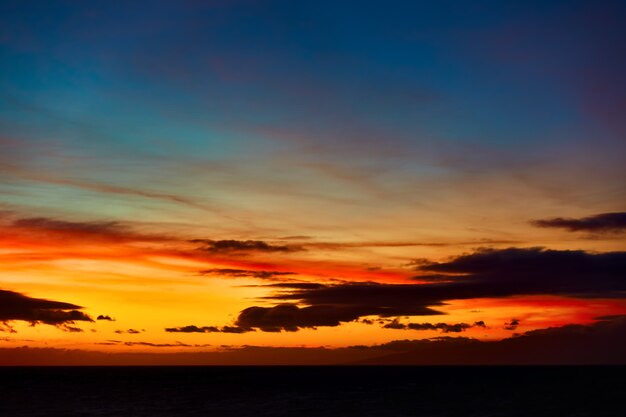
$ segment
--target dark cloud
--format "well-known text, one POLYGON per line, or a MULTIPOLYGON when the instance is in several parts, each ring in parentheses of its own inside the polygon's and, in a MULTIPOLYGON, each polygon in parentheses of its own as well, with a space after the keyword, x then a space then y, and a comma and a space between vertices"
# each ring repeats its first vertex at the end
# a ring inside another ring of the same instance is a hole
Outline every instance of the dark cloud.
POLYGON ((130 241, 159 241, 170 240, 170 238, 163 236, 138 233, 123 223, 111 221, 107 222, 91 221, 80 222, 60 220, 46 217, 34 217, 14 220, 10 226, 13 228, 31 232, 32 233, 43 233, 48 238, 53 236, 66 238, 71 235, 77 239, 101 240, 125 242, 130 241))
POLYGON ((626 316, 622 315, 607 315, 603 316, 599 316, 594 318, 594 320, 601 321, 611 321, 623 318, 625 318, 626 316))
POLYGON ((17 333, 17 332, 10 323, 4 322, 0 322, 0 332, 11 333, 17 333))
POLYGON ((278 283, 260 286, 263 288, 286 289, 317 289, 325 287, 325 284, 306 282, 286 282, 282 283, 278 283))
POLYGON ((465 323, 448 324, 444 323, 437 323, 433 325, 430 323, 407 323, 407 329, 412 330, 426 330, 425 327, 433 326, 435 329, 440 330, 444 333, 456 333, 465 331, 467 329, 472 327, 472 325, 465 323))
POLYGON ((20 320, 29 322, 33 324, 41 323, 58 326, 59 325, 72 324, 76 321, 93 321, 88 315, 80 311, 83 307, 69 303, 33 298, 24 295, 16 292, 5 290, 0 290, 0 321, 5 322, 15 320, 20 320))
POLYGON ((254 331, 254 329, 237 326, 224 326, 220 327, 214 326, 203 326, 201 327, 193 325, 189 325, 187 326, 168 328, 165 329, 166 332, 175 333, 234 333, 238 334, 247 332, 254 331))
MULTIPOLYGON (((479 240, 448 242, 436 242, 398 241, 372 241, 350 242, 310 242, 301 244, 306 248, 312 248, 326 250, 338 250, 354 248, 375 248, 398 247, 417 247, 421 246, 428 247, 439 247, 462 246, 471 245, 473 246, 499 244, 516 244, 520 241, 508 240, 481 239, 479 240)), ((407 266, 415 265, 419 263, 421 259, 417 259, 409 262, 407 266)))
POLYGON ((133 328, 126 330, 119 330, 121 329, 115 330, 115 333, 120 334, 141 334, 139 333, 146 331, 142 329, 140 332, 140 330, 132 329, 133 328))
POLYGON ((278 238, 278 239, 283 240, 309 240, 314 238, 312 236, 302 235, 293 235, 291 236, 283 236, 278 238))
POLYGON ((281 245, 271 244, 264 241, 252 240, 221 240, 199 239, 194 239, 189 242, 202 244, 201 250, 214 253, 247 252, 292 252, 305 250, 301 246, 293 245, 281 245))
POLYGON ((158 343, 138 341, 126 341, 112 340, 108 340, 104 342, 99 342, 95 344, 111 346, 116 345, 135 346, 158 347, 156 348, 169 347, 205 347, 212 346, 209 344, 188 344, 177 341, 174 343, 158 343))
POLYGON ((626 316, 615 316, 611 319, 598 321, 589 325, 581 325, 575 324, 526 332, 520 335, 498 341, 481 341, 465 338, 443 338, 396 341, 381 345, 360 348, 369 350, 390 351, 394 353, 367 360, 362 363, 379 364, 617 364, 626 364, 626 316))
POLYGON ((246 333, 255 330, 246 327, 234 326, 223 326, 220 331, 223 333, 233 333, 237 334, 246 333))
MULTIPOLYGON (((214 365, 314 365, 327 364, 378 365, 522 365, 591 364, 626 364, 626 316, 614 316, 609 319, 597 321, 588 325, 575 324, 526 332, 521 335, 497 341, 484 341, 463 337, 441 337, 417 340, 398 340, 378 345, 337 348, 264 347, 258 346, 226 347, 212 352, 158 353, 128 352, 101 352, 31 347, 17 348, 0 348, 0 365, 214 365)), ((139 341, 126 342, 117 340, 107 340, 99 343, 106 345, 122 345, 160 348, 195 347, 208 345, 190 345, 179 342, 167 343, 155 343, 139 341)))
POLYGON ((65 323, 55 326, 59 329, 66 332, 77 333, 83 332, 83 329, 73 326, 71 326, 65 323))
POLYGON ((467 323, 458 323, 454 324, 440 323, 401 323, 397 318, 381 327, 389 329, 410 330, 416 330, 420 331, 431 330, 435 331, 439 330, 443 333, 456 333, 465 331, 465 330, 475 326, 467 323))
POLYGON ((506 330, 515 331, 517 328, 520 324, 520 320, 518 319, 513 319, 509 322, 505 323, 504 328, 506 330))
POLYGON ((181 342, 171 343, 163 343, 141 342, 132 342, 127 342, 122 343, 127 346, 137 346, 160 347, 200 347, 211 346, 205 344, 201 345, 191 344, 186 344, 181 342))
POLYGON ((86 233, 95 234, 124 234, 128 230, 117 222, 75 222, 58 220, 44 217, 37 217, 35 218, 26 218, 15 220, 13 226, 22 228, 37 229, 41 229, 53 231, 65 231, 86 233))
POLYGON ((440 263, 420 262, 419 271, 426 274, 415 278, 421 280, 427 277, 426 283, 417 284, 353 283, 324 284, 308 283, 284 283, 265 286, 279 290, 264 298, 281 303, 273 307, 251 307, 242 311, 235 323, 242 327, 258 328, 264 331, 295 331, 301 328, 311 328, 319 326, 334 326, 368 316, 390 317, 399 316, 420 316, 442 314, 432 308, 442 305, 449 300, 479 298, 491 298, 540 294, 579 297, 626 297, 626 252, 601 253, 597 254, 580 251, 562 251, 539 248, 510 248, 506 249, 484 249, 440 263))
POLYGON ((101 321, 101 320, 108 321, 115 321, 115 319, 107 315, 99 315, 96 320, 101 321))
POLYGON ((295 274, 292 272, 273 271, 255 270, 230 269, 209 269, 200 271, 199 274, 204 275, 211 275, 223 277, 244 278, 254 278, 268 280, 278 280, 282 277, 295 274))
MULTIPOLYGON (((441 285, 452 293, 447 299, 459 298, 490 297, 517 295, 546 294, 580 296, 624 297, 626 289, 626 252, 591 253, 580 250, 550 250, 542 248, 510 248, 506 249, 482 249, 470 254, 457 257, 447 262, 424 264, 418 269, 423 272, 437 273, 429 278, 448 282, 441 285)), ((427 288, 439 288, 438 284, 431 284, 427 288)))
POLYGON ((626 231, 626 212, 616 212, 612 213, 604 213, 577 219, 571 218, 557 218, 536 220, 531 222, 536 226, 547 228, 560 228, 575 232, 577 231, 598 232, 617 232, 626 231))
POLYGON ((166 328, 165 331, 168 332, 193 333, 206 333, 219 332, 219 328, 215 326, 206 326, 200 327, 193 325, 184 326, 173 328, 166 328))
MULTIPOLYGON (((240 312, 235 324, 245 328, 257 328, 266 332, 297 331, 303 328, 315 328, 319 326, 337 326, 341 323, 354 321, 364 316, 375 315, 396 315, 405 313, 399 313, 400 309, 387 308, 375 305, 315 305, 304 307, 300 307, 295 304, 285 303, 270 307, 250 307, 240 312)), ((409 310, 416 315, 425 315, 440 314, 427 308, 415 307, 409 310)))

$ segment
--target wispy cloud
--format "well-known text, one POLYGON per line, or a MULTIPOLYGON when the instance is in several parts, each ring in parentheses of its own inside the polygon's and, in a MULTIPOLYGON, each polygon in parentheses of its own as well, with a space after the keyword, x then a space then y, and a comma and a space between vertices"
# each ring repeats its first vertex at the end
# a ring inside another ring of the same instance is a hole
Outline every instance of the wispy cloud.
POLYGON ((560 217, 548 219, 533 220, 531 223, 536 226, 546 228, 559 228, 574 232, 580 231, 591 232, 622 232, 626 231, 626 212, 615 212, 613 213, 604 213, 581 218, 564 218, 560 217))
POLYGON ((294 272, 273 271, 257 270, 231 269, 227 268, 220 268, 216 269, 200 270, 198 274, 222 277, 237 278, 253 278, 265 280, 281 280, 287 276, 294 275, 294 272))
POLYGON ((231 333, 238 334, 250 332, 255 330, 251 328, 242 327, 238 326, 223 326, 219 327, 215 326, 202 326, 188 325, 186 326, 176 327, 170 328, 166 328, 165 331, 169 333, 231 333))
POLYGON ((294 252, 304 250, 301 246, 269 243, 265 241, 253 240, 222 240, 200 239, 194 239, 189 242, 201 244, 201 250, 213 253, 225 253, 248 252, 294 252))
POLYGON ((128 225, 121 222, 113 221, 70 221, 47 217, 28 217, 24 218, 19 218, 9 223, 6 227, 14 231, 26 233, 33 235, 41 235, 42 239, 49 239, 52 237, 82 241, 88 240, 95 241, 133 242, 161 242, 173 240, 173 238, 164 235, 140 233, 133 229, 128 225))

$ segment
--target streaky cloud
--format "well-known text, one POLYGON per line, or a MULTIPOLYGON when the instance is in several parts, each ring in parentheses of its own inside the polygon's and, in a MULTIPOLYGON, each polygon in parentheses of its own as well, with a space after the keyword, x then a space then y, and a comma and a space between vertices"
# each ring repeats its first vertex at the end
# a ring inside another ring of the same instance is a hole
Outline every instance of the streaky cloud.
POLYGON ((305 249, 300 246, 292 245, 272 244, 265 241, 255 240, 223 240, 201 239, 194 239, 189 242, 194 243, 201 244, 201 250, 213 253, 254 252, 291 252, 302 251, 305 249))
POLYGON ((531 223, 536 226, 546 228, 559 228, 574 232, 582 231, 603 233, 604 232, 621 232, 626 231, 626 212, 615 212, 611 213, 604 213, 581 218, 564 218, 560 217, 548 219, 533 220, 531 223))
POLYGON ((255 278, 265 280, 281 280, 281 277, 287 276, 296 274, 294 272, 282 271, 251 270, 222 268, 217 268, 198 271, 200 275, 207 275, 223 277, 240 278, 255 278))
POLYGON ((205 326, 187 325, 187 326, 167 328, 164 330, 169 333, 229 333, 240 334, 255 331, 255 329, 238 326, 224 326, 220 327, 216 326, 205 326))
POLYGON ((78 240, 105 240, 119 242, 159 242, 172 240, 173 238, 163 235, 157 234, 145 234, 134 230, 128 225, 124 223, 115 221, 73 221, 61 220, 49 217, 28 217, 15 219, 8 225, 10 228, 35 234, 42 234, 49 238, 51 236, 59 236, 65 238, 72 237, 78 240))
MULTIPOLYGON (((343 348, 306 347, 229 346, 215 351, 162 353, 146 352, 104 352, 31 347, 11 348, 0 348, 0 365, 196 365, 524 365, 605 365, 626 364, 626 315, 600 320, 590 324, 574 324, 530 331, 497 341, 482 341, 470 338, 442 336, 429 339, 412 339, 397 340, 375 345, 356 345, 343 348)), ((137 341, 126 342, 117 340, 97 342, 103 346, 120 345, 154 348, 200 347, 210 345, 192 345, 179 342, 169 343, 157 343, 137 341)))

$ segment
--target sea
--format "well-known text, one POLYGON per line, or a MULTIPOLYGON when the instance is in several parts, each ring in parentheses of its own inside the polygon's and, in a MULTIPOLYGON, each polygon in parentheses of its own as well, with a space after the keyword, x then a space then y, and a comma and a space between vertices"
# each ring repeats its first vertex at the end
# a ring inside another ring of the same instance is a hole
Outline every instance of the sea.
POLYGON ((41 417, 56 416, 97 417, 276 416, 425 416, 461 416, 466 417, 525 416, 583 417, 626 416, 626 367, 622 366, 307 366, 240 366, 228 367, 211 366, 203 367, 0 367, 0 417, 41 417))

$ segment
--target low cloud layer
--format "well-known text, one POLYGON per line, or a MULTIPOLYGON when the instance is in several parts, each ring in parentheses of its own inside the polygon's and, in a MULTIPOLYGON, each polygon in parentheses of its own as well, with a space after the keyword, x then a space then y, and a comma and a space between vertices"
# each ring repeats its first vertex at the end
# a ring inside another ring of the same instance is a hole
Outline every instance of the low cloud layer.
POLYGON ((244 327, 236 326, 205 326, 187 325, 187 326, 168 328, 165 329, 166 332, 173 333, 231 333, 238 334, 245 333, 256 330, 244 327))
POLYGON ((308 283, 301 285, 284 284, 264 286, 278 290, 264 298, 279 303, 271 307, 254 306, 241 311, 234 324, 244 328, 257 328, 263 331, 296 331, 302 328, 313 328, 319 326, 334 326, 368 316, 390 317, 407 316, 422 316, 442 314, 435 309, 451 299, 496 298, 529 295, 552 295, 585 298, 622 298, 626 296, 626 252, 617 252, 596 254, 583 251, 563 251, 538 248, 509 248, 505 249, 484 249, 443 262, 421 262, 417 268, 423 274, 415 278, 425 282, 417 284, 355 283, 324 284, 308 283))
POLYGON ((443 323, 403 323, 398 320, 400 319, 395 319, 381 327, 386 329, 407 330, 428 331, 426 330, 436 331, 440 331, 443 333, 459 333, 464 331, 473 327, 479 327, 486 328, 484 321, 476 322, 474 324, 464 323, 457 323, 453 324, 443 323))
POLYGON ((294 272, 271 271, 259 270, 228 269, 221 268, 223 269, 210 269, 199 271, 200 275, 206 275, 222 277, 237 278, 254 278, 266 280, 279 280, 285 276, 294 275, 294 272))
POLYGON ((188 344, 177 341, 173 343, 159 343, 140 341, 130 341, 110 340, 106 340, 108 341, 95 343, 99 345, 112 346, 118 345, 131 346, 151 347, 156 348, 167 348, 190 347, 195 348, 202 347, 206 347, 213 346, 210 344, 188 344))
POLYGON ((580 231, 593 232, 621 232, 626 231, 626 212, 615 212, 613 213, 607 213, 599 214, 582 218, 564 218, 560 217, 556 218, 536 220, 531 223, 536 226, 546 228, 559 228, 568 230, 574 232, 580 231))
POLYGON ((200 249, 208 252, 215 253, 260 252, 267 252, 271 253, 280 252, 292 252, 305 250, 301 246, 293 245, 274 244, 263 241, 255 240, 222 240, 200 239, 194 239, 189 242, 200 244, 202 245, 200 249))
POLYGON ((134 335, 135 334, 139 334, 145 331, 144 329, 140 330, 134 329, 130 328, 132 329, 122 330, 121 329, 115 330, 115 333, 120 334, 130 334, 134 335))
MULTIPOLYGON (((498 341, 481 341, 469 338, 444 336, 431 339, 411 340, 398 340, 378 345, 337 348, 264 347, 254 346, 228 347, 208 352, 151 353, 131 352, 116 353, 44 348, 0 348, 0 365, 225 365, 320 365, 324 364, 393 365, 441 365, 552 364, 626 364, 626 316, 601 317, 597 322, 587 325, 575 324, 532 331, 498 341)), ((136 346, 146 348, 169 348, 210 346, 206 345, 191 345, 179 342, 170 343, 130 342, 110 340, 100 344, 136 346)))
POLYGON ((572 324, 560 327, 535 330, 498 341, 479 341, 475 339, 446 337, 434 339, 397 341, 381 345, 361 348, 366 349, 387 350, 400 353, 392 353, 362 362, 373 364, 618 364, 626 364, 626 316, 599 317, 597 322, 587 325, 572 324))
POLYGON ((40 323, 58 326, 63 326, 63 329, 69 331, 76 331, 74 327, 66 325, 74 324, 75 321, 82 321, 93 322, 93 319, 86 314, 80 311, 83 307, 69 303, 42 299, 32 298, 16 292, 5 290, 0 290, 0 322, 4 322, 16 320, 26 321, 36 325, 40 323))

